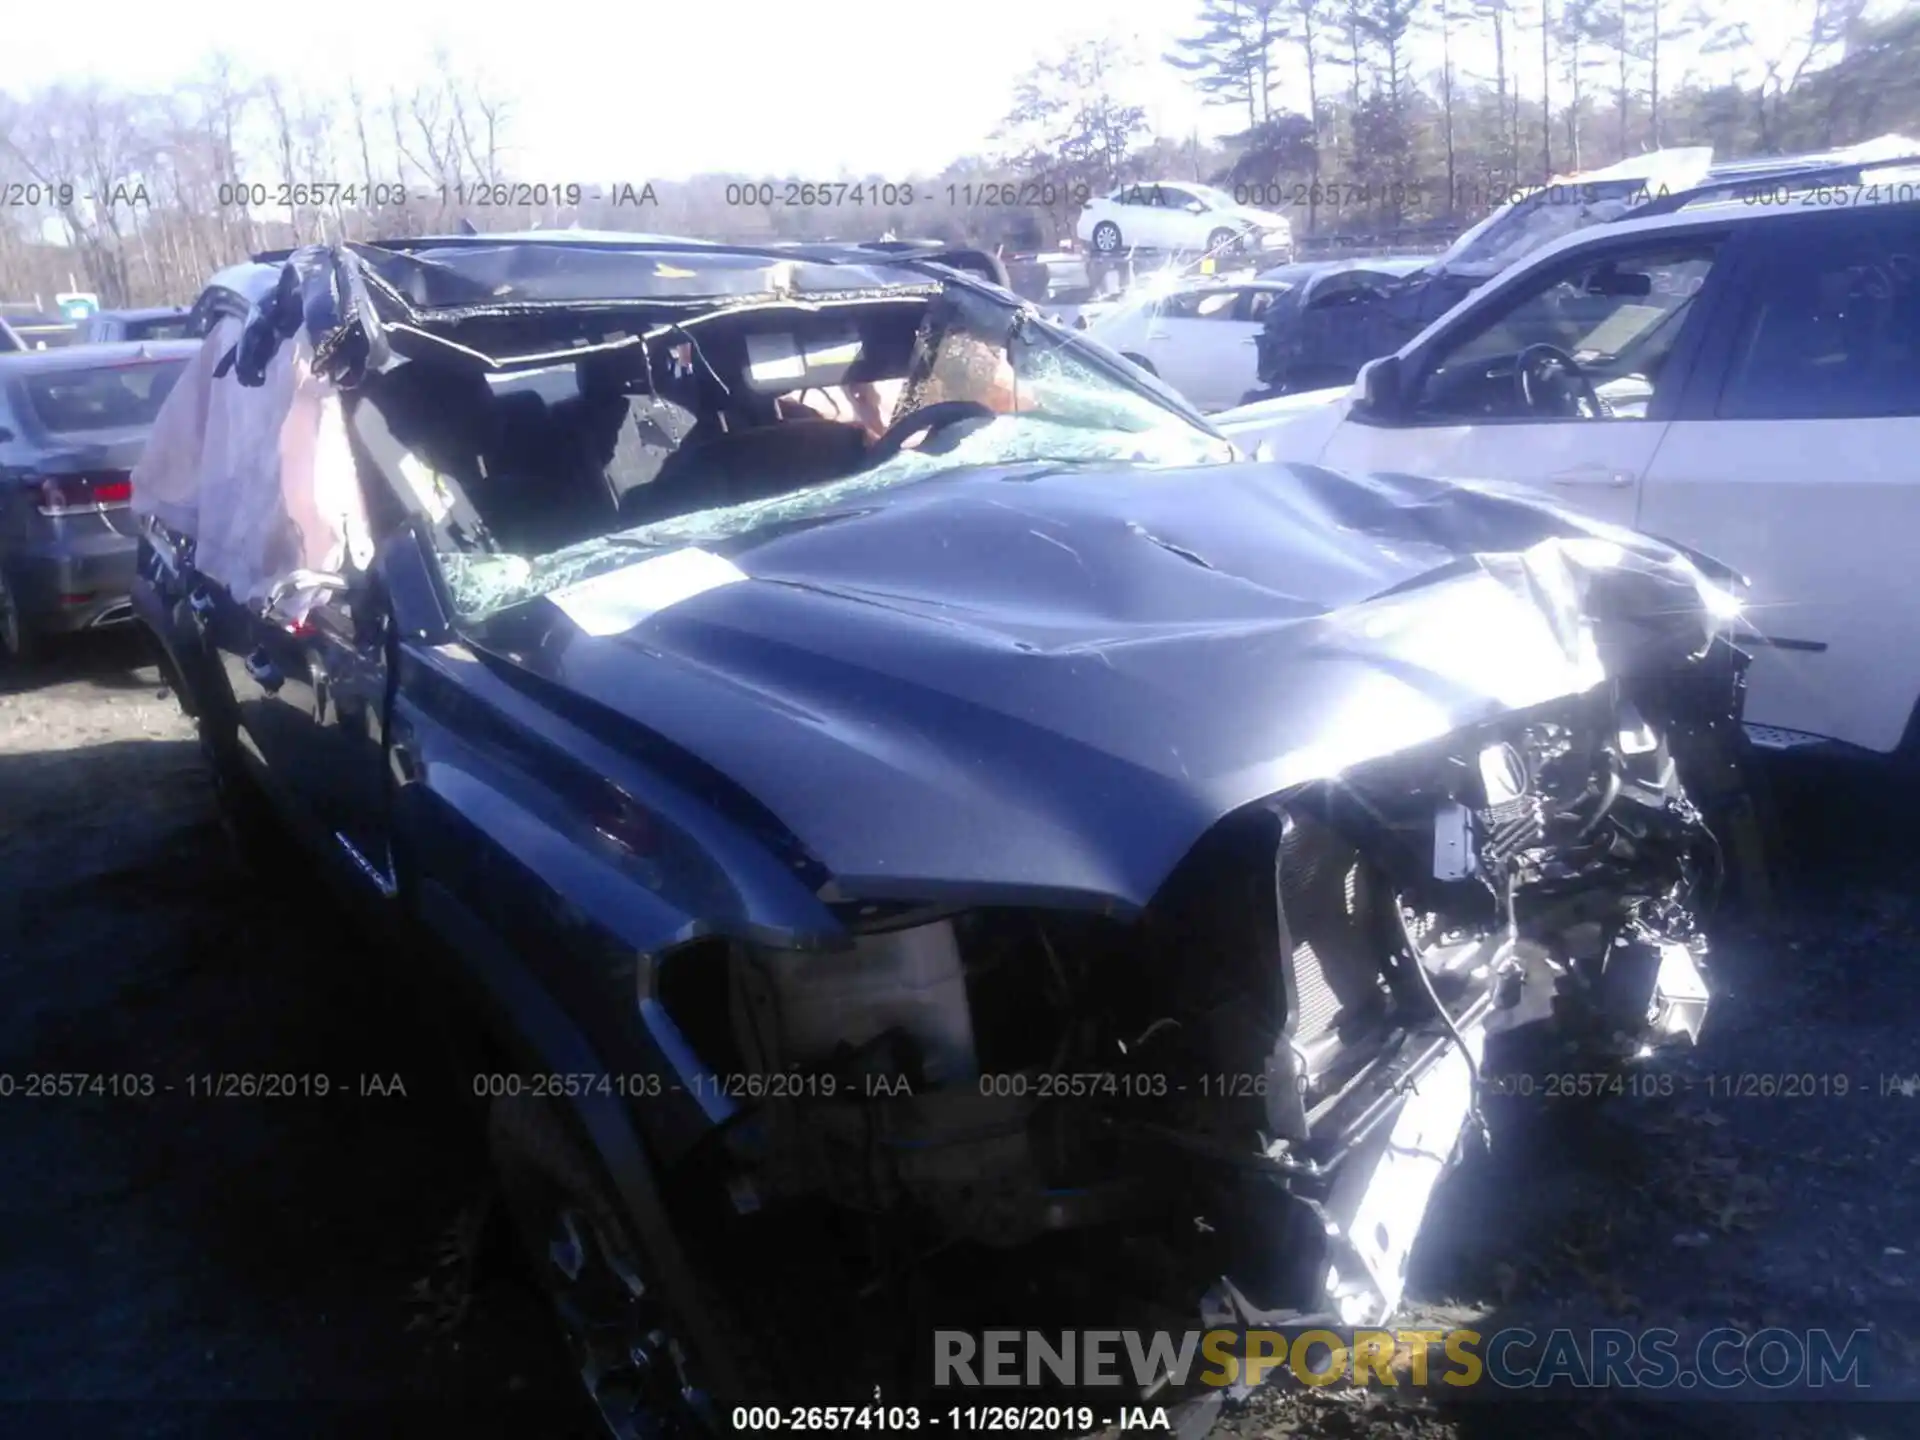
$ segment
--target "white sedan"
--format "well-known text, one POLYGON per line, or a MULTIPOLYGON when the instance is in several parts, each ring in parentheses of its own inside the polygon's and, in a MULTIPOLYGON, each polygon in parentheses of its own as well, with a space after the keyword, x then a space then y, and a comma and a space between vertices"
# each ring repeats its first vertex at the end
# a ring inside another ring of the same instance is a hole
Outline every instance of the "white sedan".
POLYGON ((1268 306, 1293 287, 1288 281, 1255 281, 1207 282, 1123 299, 1118 306, 1089 323, 1086 334, 1162 380, 1206 412, 1234 406, 1256 384, 1256 343, 1268 306))
POLYGON ((1233 249, 1259 253, 1263 263, 1282 263, 1293 255, 1291 223, 1282 215, 1242 204, 1224 191, 1192 182, 1157 181, 1132 183, 1086 203, 1076 223, 1076 237, 1098 255, 1111 256, 1134 250, 1221 254, 1233 249))

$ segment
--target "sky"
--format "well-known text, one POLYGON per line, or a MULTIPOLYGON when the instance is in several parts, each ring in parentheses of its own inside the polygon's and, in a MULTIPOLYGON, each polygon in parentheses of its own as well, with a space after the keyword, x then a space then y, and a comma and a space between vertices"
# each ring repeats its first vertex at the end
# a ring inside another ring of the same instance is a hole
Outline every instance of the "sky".
MULTIPOLYGON (((1207 137, 1235 128, 1236 111, 1204 102, 1187 76, 1157 61, 1191 25, 1195 0, 971 0, 936 6, 921 0, 842 0, 830 5, 761 0, 560 0, 524 7, 497 0, 394 0, 374 8, 353 0, 331 21, 322 5, 260 5, 257 0, 172 0, 158 11, 144 0, 121 0, 128 24, 105 5, 78 34, 66 7, 20 1, 6 18, 9 81, 20 84, 27 55, 36 81, 98 79, 133 88, 170 89, 197 72, 215 47, 224 49, 247 75, 276 74, 296 89, 343 94, 350 76, 371 96, 411 87, 443 48, 456 69, 509 101, 510 172, 522 180, 585 184, 678 178, 708 170, 828 180, 846 172, 900 180, 985 148, 1022 71, 1085 37, 1105 32, 1128 43, 1146 63, 1130 88, 1160 135, 1207 137)), ((1769 46, 1786 46, 1803 25, 1813 0, 1728 1, 1753 15, 1769 46)), ((1303 109, 1304 82, 1293 74, 1278 99, 1303 109)), ((1662 63, 1669 83, 1686 71, 1688 56, 1662 63)), ((1492 71, 1489 56, 1469 54, 1466 68, 1492 71)))

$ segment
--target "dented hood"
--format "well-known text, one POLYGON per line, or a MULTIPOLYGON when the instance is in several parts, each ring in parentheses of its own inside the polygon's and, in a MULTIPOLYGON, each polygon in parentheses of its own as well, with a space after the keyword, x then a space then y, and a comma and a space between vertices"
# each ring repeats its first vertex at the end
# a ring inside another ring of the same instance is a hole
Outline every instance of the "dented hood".
MULTIPOLYGON (((559 708, 579 707, 713 767, 763 804, 831 874, 836 896, 1141 908, 1192 844, 1228 812, 1287 788, 1501 714, 1590 688, 1611 673, 1683 666, 1713 635, 1700 573, 1670 548, 1513 497, 1406 477, 1349 478, 1311 467, 1236 463, 1184 471, 1030 467, 962 471, 865 496, 843 509, 716 539, 700 547, 729 581, 677 599, 648 598, 631 626, 579 623, 550 598, 515 607, 476 636, 489 654, 534 677, 559 708)), ((687 552, 635 552, 634 563, 597 578, 602 598, 639 597, 687 552)))

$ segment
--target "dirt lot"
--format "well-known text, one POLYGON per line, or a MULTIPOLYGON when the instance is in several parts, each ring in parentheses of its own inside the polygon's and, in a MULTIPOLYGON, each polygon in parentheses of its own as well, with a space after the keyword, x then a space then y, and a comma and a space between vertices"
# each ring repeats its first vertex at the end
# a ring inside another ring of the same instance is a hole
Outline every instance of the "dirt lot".
MULTIPOLYGON (((394 958, 374 953, 267 855, 243 872, 224 847, 187 727, 126 634, 77 645, 47 673, 0 678, 0 1068, 13 1093, 0 1097, 0 1428, 12 1433, 150 1436, 371 1433, 376 1415, 527 1435, 585 1434, 564 1357, 531 1293, 478 1236, 489 1196, 474 1140, 417 1042, 394 958), (205 1078, 225 1071, 329 1076, 327 1097, 208 1099, 205 1078), (141 1094, 30 1095, 34 1077, 77 1072, 141 1094)), ((1684 1403, 1657 1410, 1624 1390, 1573 1403, 1456 1404, 1352 1394, 1265 1395, 1225 1420, 1234 1435, 1902 1435, 1920 1433, 1920 1096, 1886 1088, 1920 1072, 1920 852, 1910 840, 1920 790, 1872 771, 1812 763, 1776 768, 1792 884, 1776 917, 1728 916, 1716 937, 1719 996, 1702 1049, 1674 1067, 1673 1094, 1589 1103, 1518 1094, 1488 1101, 1495 1146, 1449 1182, 1415 1270, 1415 1318, 1475 1327, 1668 1326, 1690 1337, 1718 1325, 1872 1330, 1871 1405, 1684 1403)))

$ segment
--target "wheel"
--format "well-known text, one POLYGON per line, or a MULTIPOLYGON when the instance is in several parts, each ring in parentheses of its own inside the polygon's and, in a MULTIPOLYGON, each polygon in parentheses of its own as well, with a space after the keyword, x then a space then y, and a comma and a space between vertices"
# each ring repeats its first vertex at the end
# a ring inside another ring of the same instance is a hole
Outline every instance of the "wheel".
POLYGON ((0 655, 15 665, 25 666, 38 659, 43 649, 42 638, 31 626, 21 611, 6 578, 4 570, 0 570, 0 655))
POLYGON ((1095 250, 1099 253, 1109 255, 1117 253, 1121 247, 1121 233, 1118 226, 1112 221, 1101 221, 1094 227, 1091 238, 1095 250))
POLYGON ((1235 231, 1224 227, 1215 229, 1208 234, 1206 244, 1208 254, 1219 254, 1236 246, 1237 236, 1235 231))
POLYGON ((1147 373, 1157 377, 1157 370, 1150 360, 1143 356, 1132 352, 1122 352, 1122 357, 1147 373))
MULTIPOLYGON (((487 1116, 489 1149, 513 1228, 536 1281, 558 1316, 589 1396, 611 1433, 622 1440, 726 1435, 718 1399, 705 1388, 719 1368, 697 1353, 688 1331, 659 1286, 611 1185, 561 1108, 541 1097, 522 1094, 496 1097, 487 1116)), ((750 1362, 741 1329, 720 1319, 711 1296, 700 1297, 710 1331, 723 1335, 731 1372, 752 1383, 759 1369, 750 1362)))

